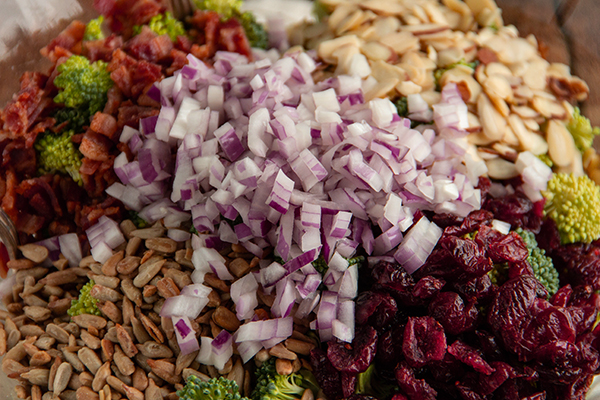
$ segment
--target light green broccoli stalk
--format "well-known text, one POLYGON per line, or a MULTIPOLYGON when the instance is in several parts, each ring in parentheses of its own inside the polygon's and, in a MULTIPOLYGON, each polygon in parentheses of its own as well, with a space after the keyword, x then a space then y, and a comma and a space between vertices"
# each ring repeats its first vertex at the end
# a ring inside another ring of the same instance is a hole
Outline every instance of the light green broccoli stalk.
POLYGON ((234 382, 223 377, 213 378, 208 381, 203 381, 195 375, 191 375, 187 380, 186 385, 176 393, 180 400, 248 400, 247 398, 240 395, 238 385, 234 382))
POLYGON ((575 108, 574 113, 567 125, 567 128, 573 137, 576 147, 583 153, 592 146, 594 137, 600 134, 600 128, 596 127, 592 127, 590 120, 581 114, 579 108, 575 108))
POLYGON ((55 133, 51 131, 47 131, 42 134, 38 135, 34 145, 37 155, 37 160, 39 174, 60 173, 68 175, 77 183, 81 185, 83 183, 79 170, 82 164, 82 154, 76 147, 72 140, 74 134, 74 130, 65 130, 60 133, 55 133))
POLYGON ((55 103, 63 104, 67 107, 74 108, 85 108, 91 117, 98 111, 102 110, 107 100, 107 92, 113 86, 113 82, 107 69, 107 64, 102 61, 97 61, 93 63, 83 56, 73 55, 65 62, 57 67, 59 74, 54 81, 55 86, 60 89, 59 93, 54 99, 55 103))
POLYGON ((370 396, 383 400, 392 398, 393 394, 399 390, 397 385, 380 377, 373 362, 366 371, 358 374, 355 389, 355 394, 370 396))
MULTIPOLYGON (((166 12, 163 14, 159 14, 153 17, 148 24, 149 28, 154 32, 159 35, 167 34, 172 41, 176 41, 178 36, 184 36, 186 32, 183 23, 172 16, 171 12, 166 12)), ((134 35, 140 34, 141 30, 141 26, 137 25, 133 27, 133 31, 134 35)))
POLYGON ((80 291, 79 296, 77 300, 72 300, 71 306, 67 312, 71 317, 83 314, 90 314, 100 316, 102 315, 96 304, 97 304, 98 300, 91 296, 90 293, 91 289, 94 287, 95 283, 92 279, 86 284, 84 285, 80 291))
POLYGON ((102 30, 102 24, 104 20, 104 16, 101 15, 100 17, 91 20, 86 26, 83 39, 85 41, 92 41, 106 38, 102 30))
POLYGON ((587 176, 576 177, 571 174, 559 174, 553 175, 547 186, 547 190, 542 192, 546 200, 544 211, 545 215, 553 219, 557 226, 563 244, 582 242, 589 243, 600 238, 600 188, 587 176))
POLYGON ((268 36, 264 26, 258 23, 251 12, 241 12, 242 0, 194 0, 196 7, 201 10, 207 10, 217 12, 223 21, 227 21, 231 18, 237 19, 243 28, 245 32, 251 47, 266 49, 268 46, 268 36))
POLYGON ((300 398, 306 389, 311 389, 315 395, 319 389, 313 374, 306 370, 302 370, 298 373, 293 373, 289 375, 282 375, 277 373, 275 367, 275 358, 271 359, 263 363, 261 367, 257 369, 255 373, 256 379, 256 385, 251 397, 252 400, 292 400, 300 398))
POLYGON ((554 295, 558 290, 560 285, 558 272, 554 266, 551 258, 545 255, 545 250, 539 248, 533 232, 526 231, 521 228, 517 228, 515 231, 524 241, 529 252, 527 260, 531 267, 537 280, 544 285, 550 296, 554 295))

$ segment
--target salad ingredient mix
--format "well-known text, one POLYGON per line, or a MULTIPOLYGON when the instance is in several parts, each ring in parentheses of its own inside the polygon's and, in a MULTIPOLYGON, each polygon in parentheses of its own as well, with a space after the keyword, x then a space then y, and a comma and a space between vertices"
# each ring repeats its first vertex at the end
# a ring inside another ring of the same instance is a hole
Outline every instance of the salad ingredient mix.
POLYGON ((597 132, 574 104, 587 98, 588 86, 565 67, 544 61, 534 37, 519 38, 515 27, 504 26, 496 4, 486 1, 318 1, 319 20, 290 30, 291 49, 279 21, 269 21, 269 32, 235 1, 198 1, 194 14, 179 22, 156 0, 102 1, 94 2, 102 16, 86 25, 75 21, 42 51, 55 64, 48 74, 24 73, 20 90, 2 112, 2 207, 14 221, 22 244, 19 257, 6 263, 11 272, 0 288, 7 311, 0 311, 0 350, 3 372, 20 381, 16 391, 19 398, 136 399, 374 399, 583 399, 600 365, 598 330, 600 271, 597 170, 600 158, 590 146, 597 132))

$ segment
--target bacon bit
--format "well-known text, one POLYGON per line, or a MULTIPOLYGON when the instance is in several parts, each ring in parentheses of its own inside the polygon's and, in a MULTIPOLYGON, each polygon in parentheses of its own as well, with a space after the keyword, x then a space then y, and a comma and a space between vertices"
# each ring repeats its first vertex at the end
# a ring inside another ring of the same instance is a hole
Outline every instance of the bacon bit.
MULTIPOLYGON (((186 52, 177 49, 173 49, 170 53, 170 57, 172 58, 171 66, 166 69, 166 74, 170 76, 176 71, 180 69, 184 66, 188 64, 188 61, 186 52)), ((158 106, 161 105, 157 102, 158 106)))
POLYGON ((4 120, 3 128, 12 134, 11 138, 24 135, 29 127, 32 126, 35 120, 49 103, 48 99, 43 97, 45 96, 44 87, 48 79, 46 75, 39 73, 26 72, 21 78, 21 89, 13 98, 13 99, 0 114, 0 119, 4 120))
POLYGON ((220 25, 218 33, 219 33, 219 50, 222 49, 232 52, 237 52, 250 58, 251 56, 251 49, 243 28, 236 19, 232 18, 220 25))
POLYGON ((8 142, 2 151, 2 166, 7 169, 12 169, 20 178, 32 176, 36 174, 36 157, 35 150, 31 147, 26 145, 26 143, 22 140, 13 140, 8 142))
POLYGON ((88 130, 84 135, 79 148, 80 152, 87 158, 97 161, 104 161, 108 160, 110 151, 113 146, 113 144, 110 139, 103 135, 90 130, 88 130))
POLYGON ((159 36, 148 27, 144 26, 142 29, 141 33, 133 37, 128 43, 126 47, 126 51, 137 59, 141 59, 156 63, 161 61, 168 56, 173 48, 173 43, 167 34, 159 36))
POLYGON ((496 55, 492 50, 488 48, 482 47, 477 52, 477 58, 482 64, 487 65, 491 63, 499 61, 496 55))
POLYGON ((159 80, 162 76, 161 67, 157 65, 144 60, 137 61, 132 57, 126 54, 120 48, 113 53, 113 58, 107 68, 111 73, 111 78, 119 89, 128 97, 132 97, 136 98, 150 85, 159 80))
POLYGON ((116 114, 120 105, 123 100, 122 94, 118 87, 114 86, 107 92, 107 102, 105 105, 103 112, 107 114, 116 114))
POLYGON ((116 140, 117 126, 117 121, 112 115, 104 113, 98 112, 93 116, 90 126, 90 129, 107 137, 112 141, 116 140))
POLYGON ((75 20, 53 40, 51 41, 49 45, 45 47, 41 50, 41 54, 46 57, 50 58, 53 51, 58 48, 69 51, 76 54, 81 54, 81 44, 85 31, 85 24, 79 21, 75 20))
POLYGON ((139 120, 145 118, 153 116, 157 116, 159 114, 159 110, 155 108, 138 106, 139 105, 134 105, 131 101, 127 101, 120 106, 118 113, 118 118, 117 120, 119 128, 121 128, 126 125, 132 127, 137 128, 139 124, 139 120))
POLYGON ((589 88, 585 82, 578 78, 573 77, 569 79, 564 77, 549 77, 548 84, 553 93, 560 99, 565 99, 570 102, 583 101, 588 98, 589 88))
POLYGON ((123 37, 112 34, 106 38, 93 41, 87 41, 83 43, 83 54, 90 59, 91 63, 99 60, 110 61, 113 52, 117 49, 123 46, 123 37))

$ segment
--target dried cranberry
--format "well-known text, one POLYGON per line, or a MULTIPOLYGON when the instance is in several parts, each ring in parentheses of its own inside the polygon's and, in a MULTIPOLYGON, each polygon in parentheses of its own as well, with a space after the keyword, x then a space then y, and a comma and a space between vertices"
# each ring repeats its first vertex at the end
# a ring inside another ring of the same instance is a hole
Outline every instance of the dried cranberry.
POLYGON ((402 347, 405 358, 411 366, 419 368, 432 361, 438 361, 443 359, 447 347, 445 334, 443 328, 436 320, 428 316, 423 317, 410 317, 404 330, 403 343, 402 347))
POLYGON ((397 393, 392 396, 391 400, 408 400, 408 398, 402 394, 398 393, 397 393))
POLYGON ((384 288, 393 290, 394 291, 402 293, 410 293, 414 285, 414 281, 411 275, 397 263, 392 263, 385 261, 380 261, 372 269, 371 274, 376 284, 384 288))
POLYGON ((456 382, 455 386, 456 386, 460 395, 463 400, 484 400, 484 396, 483 398, 469 383, 463 382, 456 382))
POLYGON ((457 359, 448 353, 446 353, 443 360, 439 361, 435 361, 428 364, 428 367, 436 382, 453 382, 459 380, 465 373, 463 366, 457 359))
POLYGON ((383 367, 383 370, 395 368, 400 358, 403 357, 402 352, 402 347, 404 330, 404 326, 397 326, 385 332, 379 336, 377 348, 376 359, 378 365, 383 367))
POLYGON ((387 326, 393 321, 398 309, 395 299, 387 293, 367 291, 360 294, 356 301, 356 313, 355 320, 357 325, 369 324, 379 330, 387 326))
POLYGON ((441 239, 439 244, 450 253, 455 263, 461 267, 466 272, 476 276, 480 276, 490 271, 493 267, 490 258, 486 256, 485 249, 479 245, 474 241, 470 239, 463 239, 453 236, 448 236, 441 239))
POLYGON ((425 300, 429 299, 433 297, 442 289, 445 284, 444 280, 430 276, 426 276, 418 281, 415 285, 412 292, 413 296, 420 299, 425 300))
POLYGON ((544 392, 540 392, 529 396, 524 397, 520 400, 546 400, 546 396, 547 397, 545 390, 544 392))
POLYGON ((567 307, 567 310, 573 322, 577 335, 581 335, 592 328, 595 322, 598 309, 596 307, 588 306, 583 306, 581 307, 567 307))
POLYGON ((504 236, 501 240, 490 243, 488 253, 491 257, 494 263, 510 262, 515 263, 525 261, 529 255, 529 252, 522 238, 515 232, 510 232, 509 234, 504 236))
POLYGON ((500 287, 494 299, 491 304, 488 315, 488 323, 493 329, 495 334, 502 338, 503 343, 507 348, 516 353, 520 354, 522 350, 519 344, 522 340, 522 335, 523 329, 529 322, 531 318, 529 311, 537 298, 540 297, 545 298, 547 293, 542 285, 533 277, 525 275, 510 280, 500 287))
POLYGON ((479 303, 486 303, 493 298, 496 292, 497 288, 496 286, 492 284, 490 276, 486 274, 482 276, 453 282, 453 287, 466 301, 476 301, 479 303))
POLYGON ((492 227, 486 225, 482 225, 475 236, 474 240, 479 244, 489 250, 490 245, 497 242, 501 241, 505 236, 505 235, 495 229, 491 228, 492 227))
POLYGON ((355 337, 352 343, 350 344, 339 341, 331 341, 328 343, 327 356, 332 365, 340 372, 360 373, 366 371, 375 356, 377 347, 377 332, 372 326, 365 325, 357 327, 355 337))
POLYGON ((478 340, 479 347, 487 359, 494 360, 500 360, 503 356, 503 350, 500 346, 495 336, 490 333, 486 331, 479 330, 475 332, 478 340))
POLYGON ((576 333, 574 325, 569 312, 563 308, 551 306, 551 307, 539 312, 530 323, 523 334, 525 340, 533 344, 532 350, 539 346, 558 340, 565 341, 573 343, 575 341, 576 333))
POLYGON ((559 232, 555 222, 550 218, 546 218, 542 223, 541 228, 539 232, 536 236, 536 240, 540 248, 545 250, 549 254, 556 249, 561 245, 561 241, 559 232))
POLYGON ((581 286, 574 287, 572 295, 569 301, 569 306, 591 306, 595 308, 600 308, 600 296, 591 286, 587 285, 579 285, 581 286))
POLYGON ((492 221, 494 217, 492 213, 488 211, 484 210, 477 210, 472 212, 465 218, 460 226, 453 226, 449 227, 444 230, 444 235, 461 236, 475 231, 479 229, 481 225, 488 224, 492 221))
POLYGON ((490 211, 496 216, 500 216, 502 220, 508 222, 511 226, 515 228, 519 227, 538 232, 541 225, 541 216, 537 214, 537 209, 535 209, 533 203, 521 193, 515 193, 504 197, 495 199, 489 198, 484 204, 483 208, 490 211))
POLYGON ((361 394, 353 394, 348 397, 344 400, 378 400, 378 399, 372 396, 361 394))
POLYGON ((408 396, 412 400, 435 400, 437 397, 437 393, 425 380, 416 378, 412 369, 402 362, 395 371, 396 379, 399 386, 408 396))
POLYGON ((444 292, 438 294, 434 300, 429 305, 429 314, 438 321, 439 321, 447 332, 451 334, 456 335, 473 329, 478 316, 478 311, 473 303, 466 305, 460 295, 454 292, 444 292))
POLYGON ((353 395, 355 391, 357 379, 357 373, 341 372, 340 374, 341 378, 342 391, 345 399, 353 395))
POLYGON ((480 376, 479 385, 480 393, 485 396, 492 393, 496 390, 508 379, 513 377, 514 373, 514 369, 508 364, 504 362, 491 362, 490 364, 495 370, 491 375, 487 376, 482 375, 480 376))
POLYGON ((310 361, 313 373, 320 387, 329 399, 339 399, 343 397, 340 374, 339 372, 332 364, 329 360, 326 353, 322 350, 318 349, 313 349, 310 353, 310 361))
POLYGON ((457 339, 452 345, 448 346, 448 352, 463 363, 472 367, 476 371, 486 375, 490 375, 496 370, 488 364, 477 350, 457 339))
POLYGON ((552 297, 550 301, 552 305, 560 307, 565 307, 569 304, 573 291, 571 285, 567 285, 560 288, 552 297))

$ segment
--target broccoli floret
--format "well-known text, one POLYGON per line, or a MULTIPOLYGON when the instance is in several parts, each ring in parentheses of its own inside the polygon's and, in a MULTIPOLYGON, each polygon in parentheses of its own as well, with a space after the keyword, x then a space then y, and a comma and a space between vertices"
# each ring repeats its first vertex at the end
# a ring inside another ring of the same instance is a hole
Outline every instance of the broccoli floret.
POLYGON ((89 294, 95 283, 93 280, 91 280, 81 288, 80 293, 78 299, 71 301, 71 306, 67 312, 71 317, 83 314, 90 314, 100 316, 102 315, 96 304, 99 301, 89 294))
POLYGON ((576 177, 571 174, 558 173, 553 175, 547 186, 547 190, 542 192, 546 200, 544 211, 545 215, 553 219, 556 224, 561 237, 562 244, 575 243, 579 242, 590 243, 600 237, 600 188, 587 176, 576 177))
POLYGON ((84 127, 89 126, 90 122, 90 117, 89 110, 85 107, 72 108, 68 107, 64 107, 58 109, 53 116, 56 120, 56 126, 62 125, 64 122, 65 126, 60 129, 65 130, 72 130, 79 133, 84 132, 84 127))
POLYGON ((141 217, 139 215, 136 211, 132 210, 128 210, 128 219, 131 220, 136 227, 137 229, 141 229, 145 228, 149 226, 148 222, 141 217))
POLYGON ((581 114, 579 108, 575 108, 574 113, 567 125, 567 128, 573 137, 576 147, 583 153, 592 146, 594 137, 600 134, 600 128, 596 127, 592 127, 590 120, 581 114))
POLYGON ((407 118, 408 116, 408 106, 407 97, 401 97, 395 101, 394 104, 396 106, 398 114, 401 117, 407 118))
POLYGON ((195 0, 196 8, 203 10, 208 10, 216 12, 221 15, 222 19, 227 20, 232 17, 240 15, 240 11, 242 4, 242 0, 195 0))
POLYGON ((68 174, 76 183, 82 185, 82 179, 79 170, 82 164, 82 154, 75 146, 72 140, 74 134, 74 130, 64 130, 60 133, 55 133, 51 131, 47 131, 37 137, 34 147, 37 153, 37 158, 39 174, 56 173, 68 174))
POLYGON ((90 41, 97 40, 106 38, 102 30, 102 24, 104 20, 104 16, 101 16, 97 18, 90 21, 86 26, 83 39, 85 41, 90 41))
POLYGON ((554 266, 551 258, 545 255, 545 250, 539 248, 534 233, 519 228, 514 231, 524 240, 529 253, 527 260, 531 266, 537 280, 544 285, 550 296, 551 296, 558 291, 560 285, 558 272, 554 266))
MULTIPOLYGON (((183 23, 172 16, 171 12, 166 12, 163 14, 159 14, 153 17, 148 24, 149 28, 154 32, 159 35, 167 34, 172 41, 176 41, 178 36, 183 36, 186 32, 183 23)), ((141 32, 142 26, 137 25, 133 27, 133 34, 136 35, 141 32)))
POLYGON ((103 61, 97 61, 93 63, 83 56, 73 55, 65 62, 57 67, 59 74, 54 80, 54 84, 60 89, 59 94, 53 99, 57 103, 61 103, 70 108, 85 108, 91 117, 98 111, 102 110, 107 100, 107 92, 114 85, 107 70, 107 63, 103 61))
POLYGON ((546 153, 547 154, 543 154, 536 156, 549 167, 552 168, 554 164, 552 160, 548 154, 546 153))
POLYGON ((203 381, 195 375, 191 375, 188 379, 184 388, 176 392, 177 396, 182 400, 248 400, 247 398, 240 395, 238 386, 236 382, 225 378, 226 377, 213 378, 208 381, 203 381))
POLYGON ((308 370, 302 370, 298 373, 293 373, 289 375, 281 375, 276 372, 275 365, 275 358, 271 359, 263 363, 261 367, 256 370, 256 385, 251 396, 251 400, 293 400, 297 398, 301 398, 304 391, 308 388, 316 394, 318 391, 318 386, 314 377, 308 370))
POLYGON ((508 273, 509 267, 508 263, 500 263, 498 264, 494 264, 492 270, 488 272, 490 279, 492 284, 499 286, 505 283, 508 279, 508 273))
POLYGON ((313 267, 323 276, 327 271, 329 267, 323 256, 319 256, 316 260, 312 262, 313 267))
POLYGON ((245 32, 251 47, 256 48, 267 49, 269 43, 268 39, 268 35, 263 25, 257 22, 252 13, 248 12, 244 12, 237 18, 244 29, 245 32))
POLYGON ((480 63, 477 61, 473 61, 475 62, 468 63, 463 59, 461 59, 461 60, 455 63, 449 65, 445 67, 436 69, 434 73, 434 76, 437 88, 441 90, 439 82, 444 73, 454 68, 459 65, 463 65, 475 70, 477 66, 480 63))

